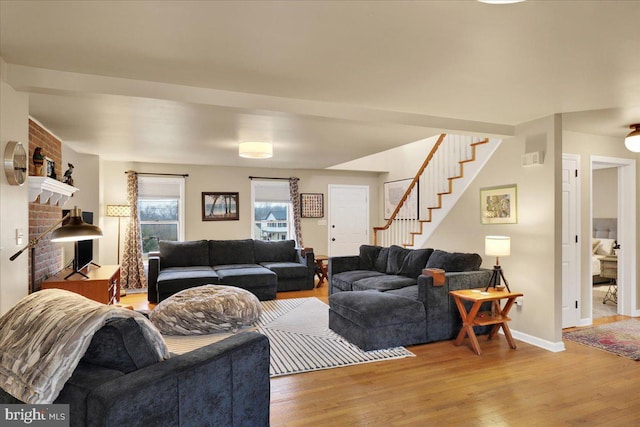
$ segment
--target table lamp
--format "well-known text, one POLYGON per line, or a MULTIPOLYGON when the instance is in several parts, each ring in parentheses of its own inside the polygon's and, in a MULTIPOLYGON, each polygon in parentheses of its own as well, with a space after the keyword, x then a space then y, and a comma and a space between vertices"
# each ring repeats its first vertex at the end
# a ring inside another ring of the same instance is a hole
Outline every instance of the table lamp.
POLYGON ((508 283, 499 264, 499 257, 504 256, 510 256, 510 237, 506 236, 485 236, 485 254, 489 256, 496 256, 496 260, 490 280, 485 290, 486 292, 490 287, 497 288, 500 284, 500 280, 502 279, 506 285, 507 291, 510 291, 508 283))

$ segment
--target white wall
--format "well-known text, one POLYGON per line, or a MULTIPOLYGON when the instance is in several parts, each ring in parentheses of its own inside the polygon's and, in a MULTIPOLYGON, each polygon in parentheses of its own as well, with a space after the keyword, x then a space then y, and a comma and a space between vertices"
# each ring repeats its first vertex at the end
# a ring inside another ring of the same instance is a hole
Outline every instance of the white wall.
MULTIPOLYGON (((3 171, 0 178, 0 316, 28 293, 28 252, 24 253, 14 261, 8 260, 12 255, 28 243, 29 230, 28 211, 28 188, 26 183, 22 186, 10 186, 3 171), (17 245, 15 235, 16 229, 21 229, 25 237, 22 245, 17 245)), ((8 142, 14 140, 22 142, 28 153, 28 94, 18 92, 6 83, 6 62, 0 58, 0 147, 3 157, 5 148, 8 142)))
POLYGON ((425 246, 451 251, 479 253, 483 258, 483 267, 491 269, 496 259, 484 255, 484 236, 489 235, 505 235, 511 237, 511 256, 499 259, 512 291, 524 292, 524 304, 522 308, 516 306, 511 312, 511 329, 546 341, 543 345, 561 347, 561 317, 560 236, 556 223, 561 224, 558 212, 561 206, 558 199, 561 167, 560 149, 561 145, 561 117, 550 116, 517 126, 515 136, 504 140, 495 153, 429 240, 425 246), (480 188, 517 184, 517 224, 505 224, 483 225, 480 220, 480 188), (546 153, 543 165, 532 167, 521 167, 521 155, 530 150, 531 143, 546 153))
POLYGON ((617 207, 618 183, 617 168, 607 168, 603 169, 598 169, 593 171, 592 179, 593 187, 593 218, 618 218, 617 207))
MULTIPOLYGON (((106 237, 100 240, 100 264, 115 264, 117 256, 117 220, 113 218, 104 218, 104 212, 107 204, 126 204, 126 170, 134 170, 138 172, 188 174, 185 183, 186 192, 185 197, 186 209, 185 240, 208 239, 238 239, 251 237, 251 185, 248 176, 277 177, 287 178, 295 175, 300 178, 299 187, 300 193, 324 193, 325 217, 320 219, 302 218, 302 230, 305 247, 314 247, 315 254, 326 254, 328 245, 328 227, 326 223, 328 202, 328 184, 368 185, 370 189, 370 217, 372 226, 378 224, 378 173, 314 170, 239 168, 187 165, 131 163, 100 161, 100 200, 101 226, 106 237), (239 192, 239 221, 202 221, 201 193, 215 191, 239 192)), ((123 224, 122 236, 125 231, 123 224)))

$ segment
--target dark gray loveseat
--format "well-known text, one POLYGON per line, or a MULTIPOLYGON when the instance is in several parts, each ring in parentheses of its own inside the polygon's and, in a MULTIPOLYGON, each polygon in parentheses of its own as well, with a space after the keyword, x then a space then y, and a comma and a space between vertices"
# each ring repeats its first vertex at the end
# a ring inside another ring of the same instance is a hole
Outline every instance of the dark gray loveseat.
POLYGON ((157 303, 184 289, 207 284, 220 284, 240 287, 253 293, 261 300, 275 299, 277 291, 304 290, 312 289, 314 285, 315 264, 313 252, 296 248, 294 240, 278 241, 245 240, 204 240, 179 242, 159 241, 159 252, 150 254, 148 276, 148 301, 157 303))
MULTIPOLYGON (((96 426, 194 426, 199 425, 222 426, 268 426, 270 398, 269 365, 269 342, 267 336, 252 332, 241 333, 221 341, 160 362, 152 358, 141 330, 135 320, 129 318, 115 320, 102 327, 94 336, 87 351, 54 403, 69 404, 71 427, 96 426)), ((0 388, 0 404, 20 404, 21 402, 0 388)))
POLYGON ((449 291, 454 290, 485 287, 491 277, 491 270, 480 269, 482 259, 478 254, 454 253, 431 249, 407 249, 397 246, 385 247, 362 245, 358 256, 336 257, 329 258, 328 273, 329 279, 330 327, 366 349, 381 348, 385 346, 408 345, 453 339, 461 328, 461 320, 453 298, 449 295, 449 291), (434 284, 433 277, 420 274, 424 268, 435 268, 445 270, 443 285, 434 284), (424 328, 424 332, 416 332, 415 328, 424 328), (410 327, 403 327, 402 323, 411 323, 410 327), (368 291, 366 297, 360 296, 363 291, 368 291))

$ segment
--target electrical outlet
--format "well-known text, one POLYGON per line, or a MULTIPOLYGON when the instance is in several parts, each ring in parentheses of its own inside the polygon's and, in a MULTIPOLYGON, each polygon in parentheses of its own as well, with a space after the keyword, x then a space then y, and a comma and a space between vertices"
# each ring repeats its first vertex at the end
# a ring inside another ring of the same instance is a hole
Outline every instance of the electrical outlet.
POLYGON ((524 306, 523 305, 523 298, 521 295, 520 297, 516 297, 515 302, 516 305, 520 307, 524 306))

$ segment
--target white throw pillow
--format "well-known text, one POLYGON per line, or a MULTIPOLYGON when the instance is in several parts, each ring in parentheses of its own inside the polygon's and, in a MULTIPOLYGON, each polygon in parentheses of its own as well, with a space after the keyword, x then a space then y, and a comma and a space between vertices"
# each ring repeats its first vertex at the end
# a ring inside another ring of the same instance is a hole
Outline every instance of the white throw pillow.
POLYGON ((608 239, 602 238, 599 246, 598 246, 596 250, 596 254, 601 255, 609 255, 613 254, 613 247, 615 244, 615 239, 608 239))
POLYGON ((601 240, 599 239, 592 238, 592 254, 596 254, 599 246, 600 246, 601 240))

